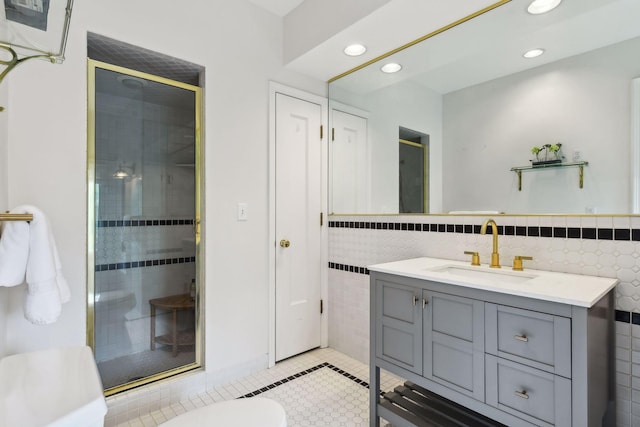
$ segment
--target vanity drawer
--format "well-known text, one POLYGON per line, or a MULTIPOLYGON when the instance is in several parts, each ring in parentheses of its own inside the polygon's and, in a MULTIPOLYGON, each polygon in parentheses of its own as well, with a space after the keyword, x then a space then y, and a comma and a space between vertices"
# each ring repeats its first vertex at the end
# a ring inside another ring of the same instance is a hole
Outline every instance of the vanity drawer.
POLYGON ((534 367, 555 374, 571 378, 571 322, 569 318, 561 317, 533 311, 487 303, 485 307, 486 339, 486 349, 487 353, 534 367))
POLYGON ((571 383, 569 379, 520 364, 493 356, 487 354, 486 359, 487 386, 486 393, 486 403, 525 420, 539 426, 571 426, 571 383))

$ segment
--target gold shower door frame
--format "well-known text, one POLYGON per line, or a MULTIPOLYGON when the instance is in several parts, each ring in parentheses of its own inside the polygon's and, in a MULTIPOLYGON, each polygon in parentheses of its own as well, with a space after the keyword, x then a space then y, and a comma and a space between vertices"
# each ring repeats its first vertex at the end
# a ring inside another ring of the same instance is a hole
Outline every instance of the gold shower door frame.
POLYGON ((421 149, 422 151, 422 163, 423 167, 422 186, 423 186, 422 191, 423 202, 422 205, 423 212, 421 213, 427 214, 429 211, 429 184, 428 180, 429 176, 429 171, 428 152, 429 147, 426 145, 403 139, 399 139, 399 144, 410 146, 421 149))
MULTIPOLYGON (((204 274, 201 241, 201 206, 203 170, 201 141, 202 137, 202 88, 150 74, 94 60, 88 58, 87 73, 88 90, 87 121, 87 279, 87 311, 86 336, 87 344, 95 352, 95 234, 96 218, 95 199, 96 169, 95 152, 96 110, 95 106, 96 70, 102 69, 160 83, 194 92, 195 102, 195 214, 194 222, 196 252, 196 284, 204 283, 204 274)), ((197 286, 195 301, 195 362, 107 389, 103 392, 108 396, 166 378, 202 367, 203 353, 204 348, 202 330, 203 317, 202 312, 204 292, 201 286, 197 286)))

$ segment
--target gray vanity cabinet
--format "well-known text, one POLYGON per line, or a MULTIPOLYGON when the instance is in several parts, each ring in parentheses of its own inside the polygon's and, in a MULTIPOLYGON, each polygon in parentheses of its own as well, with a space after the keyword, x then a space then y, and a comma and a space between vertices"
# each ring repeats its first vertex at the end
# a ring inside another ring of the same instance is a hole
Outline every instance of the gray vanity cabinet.
POLYGON ((527 420, 539 426, 571 425, 571 318, 547 314, 530 310, 494 304, 485 303, 486 344, 486 403, 492 406, 527 420))
POLYGON ((423 376, 459 392, 479 400, 484 400, 484 371, 485 367, 484 352, 484 302, 442 293, 424 290, 422 295, 423 319, 422 329, 423 335, 423 376))
POLYGON ((487 303, 485 307, 486 319, 486 349, 487 353, 517 362, 555 374, 571 378, 571 319, 563 316, 556 316, 535 311, 487 303))
POLYGON ((380 297, 376 301, 376 310, 380 315, 377 320, 376 332, 379 336, 376 340, 376 356, 393 364, 418 374, 422 374, 422 312, 420 303, 421 299, 421 290, 393 282, 380 281, 377 286, 380 297))
POLYGON ((503 411, 514 415, 530 422, 534 425, 543 427, 560 426, 571 426, 571 380, 563 377, 547 373, 541 370, 490 355, 487 355, 486 376, 486 403, 503 411))
POLYGON ((484 400, 484 315, 483 302, 441 293, 425 291, 393 282, 379 281, 377 293, 381 296, 376 302, 380 315, 377 321, 376 353, 379 358, 451 388, 461 393, 484 400))
MULTIPOLYGON (((379 415, 399 427, 422 425, 422 421, 406 416, 407 411, 397 409, 396 397, 380 398, 380 368, 390 371, 434 394, 454 402, 470 410, 508 426, 580 427, 615 426, 615 410, 613 405, 612 358, 613 299, 611 290, 589 308, 379 272, 371 271, 371 370, 370 389, 372 427, 379 426, 379 415)), ((389 396, 403 393, 399 390, 389 396)))

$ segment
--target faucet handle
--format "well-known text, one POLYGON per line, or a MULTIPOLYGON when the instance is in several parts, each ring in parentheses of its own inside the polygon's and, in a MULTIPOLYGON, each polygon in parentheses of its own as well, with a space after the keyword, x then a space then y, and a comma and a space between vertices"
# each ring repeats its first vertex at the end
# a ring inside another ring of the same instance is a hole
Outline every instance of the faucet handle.
POLYGON ((514 258, 513 264, 513 268, 511 269, 518 271, 523 271, 523 260, 533 260, 533 257, 529 256, 525 256, 517 255, 514 258))
POLYGON ((471 261, 471 265, 475 266, 479 266, 480 264, 480 262, 479 253, 474 251, 464 251, 464 254, 471 255, 472 257, 471 261))

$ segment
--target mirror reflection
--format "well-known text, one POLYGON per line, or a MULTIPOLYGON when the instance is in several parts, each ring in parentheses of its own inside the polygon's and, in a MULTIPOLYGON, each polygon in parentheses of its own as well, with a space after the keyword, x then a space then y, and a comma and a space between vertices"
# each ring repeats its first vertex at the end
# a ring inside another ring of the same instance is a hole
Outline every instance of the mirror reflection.
POLYGON ((333 140, 331 144, 331 211, 338 214, 449 213, 532 213, 621 214, 634 212, 636 156, 640 138, 640 31, 640 2, 633 0, 564 0, 556 9, 540 15, 526 12, 531 0, 513 0, 475 18, 330 83, 331 113, 333 140), (389 62, 402 65, 397 73, 383 73, 380 68, 389 62), (543 54, 529 58, 523 55, 536 47, 543 54))

